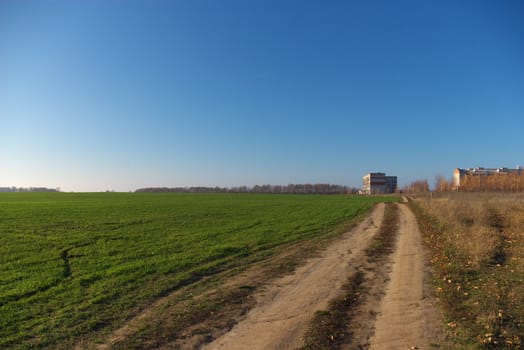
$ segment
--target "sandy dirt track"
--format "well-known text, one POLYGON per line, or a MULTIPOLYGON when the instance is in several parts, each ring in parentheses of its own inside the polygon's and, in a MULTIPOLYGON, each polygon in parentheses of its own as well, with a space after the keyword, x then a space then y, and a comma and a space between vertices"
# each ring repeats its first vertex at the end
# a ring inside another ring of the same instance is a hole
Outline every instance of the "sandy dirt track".
POLYGON ((297 269, 294 274, 275 280, 266 287, 264 291, 257 295, 257 306, 249 312, 245 318, 228 332, 203 348, 205 349, 293 349, 303 345, 302 339, 315 312, 326 308, 330 300, 338 296, 344 283, 354 273, 359 260, 363 259, 365 255, 364 251, 377 231, 381 224, 384 211, 384 204, 379 204, 373 211, 369 217, 351 231, 343 235, 341 239, 336 241, 318 257, 312 258, 303 266, 297 269))
POLYGON ((439 343, 439 314, 433 300, 429 295, 429 287, 426 276, 426 270, 423 247, 420 234, 415 216, 406 205, 399 205, 400 213, 400 232, 396 249, 393 255, 389 282, 386 286, 385 294, 380 304, 378 317, 375 323, 375 330, 370 342, 370 349, 378 350, 397 349, 431 349, 432 344, 439 343))

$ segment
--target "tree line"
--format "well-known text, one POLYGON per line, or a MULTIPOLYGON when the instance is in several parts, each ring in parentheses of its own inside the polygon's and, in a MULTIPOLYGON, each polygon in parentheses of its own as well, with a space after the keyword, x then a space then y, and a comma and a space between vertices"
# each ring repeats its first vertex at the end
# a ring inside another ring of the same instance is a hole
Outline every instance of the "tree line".
POLYGON ((466 175, 461 181, 458 191, 473 192, 485 191, 502 192, 524 192, 524 174, 514 173, 509 174, 496 174, 485 176, 487 175, 466 175))
MULTIPOLYGON (((468 192, 524 192, 524 174, 514 173, 509 174, 472 175, 466 175, 461 179, 459 188, 455 188, 452 181, 448 180, 443 175, 436 175, 435 182, 434 192, 441 192, 455 191, 468 192)), ((430 192, 430 187, 427 180, 417 180, 403 187, 402 192, 409 193, 423 193, 430 192)))
POLYGON ((411 184, 405 185, 402 189, 402 193, 425 193, 430 192, 430 188, 429 184, 427 180, 419 180, 409 183, 411 184))
POLYGON ((59 188, 55 188, 37 187, 21 188, 23 187, 0 187, 0 192, 59 192, 60 190, 59 188))
POLYGON ((138 189, 134 192, 166 193, 170 192, 177 193, 254 193, 277 194, 353 194, 358 192, 358 189, 341 185, 325 184, 318 183, 320 184, 299 184, 277 185, 256 185, 252 187, 245 186, 233 187, 203 187, 199 186, 195 187, 151 187, 138 189))

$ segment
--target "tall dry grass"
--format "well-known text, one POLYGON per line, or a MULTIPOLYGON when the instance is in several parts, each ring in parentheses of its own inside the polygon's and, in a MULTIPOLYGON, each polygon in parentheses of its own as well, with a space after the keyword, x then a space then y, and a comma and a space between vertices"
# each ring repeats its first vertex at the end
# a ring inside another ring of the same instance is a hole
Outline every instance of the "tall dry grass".
POLYGON ((474 267, 478 267, 484 263, 489 263, 502 258, 499 254, 504 238, 508 236, 518 235, 520 231, 524 226, 524 195, 520 194, 455 193, 435 194, 418 197, 417 201, 426 212, 437 219, 443 231, 443 237, 460 252, 467 256, 470 264, 474 267))
POLYGON ((457 348, 472 349, 482 348, 493 349, 522 349, 524 339, 524 194, 490 193, 443 193, 420 195, 414 200, 413 207, 417 215, 437 274, 436 287, 445 307, 451 334, 457 338, 457 348))

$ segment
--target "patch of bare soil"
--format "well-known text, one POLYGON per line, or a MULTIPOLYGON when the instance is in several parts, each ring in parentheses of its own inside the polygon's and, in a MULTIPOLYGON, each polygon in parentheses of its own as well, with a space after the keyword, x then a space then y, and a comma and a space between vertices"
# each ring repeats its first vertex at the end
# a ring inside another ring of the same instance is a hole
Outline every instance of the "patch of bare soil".
POLYGON ((380 204, 374 210, 370 217, 331 245, 320 256, 311 259, 292 274, 273 281, 255 295, 256 305, 241 322, 234 326, 231 330, 203 348, 206 349, 293 349, 303 345, 303 337, 316 311, 325 309, 329 301, 337 297, 341 292, 344 284, 352 274, 356 272, 355 268, 365 255, 365 251, 381 224, 384 210, 384 204, 380 204))
MULTIPOLYGON (((346 348, 355 349, 362 339, 367 340, 372 333, 374 318, 361 316, 369 314, 362 310, 363 303, 376 295, 379 303, 381 294, 375 294, 373 290, 382 293, 385 283, 379 283, 383 278, 376 273, 379 272, 386 276, 388 275, 383 267, 389 256, 394 249, 398 230, 398 207, 391 203, 387 203, 385 209, 382 224, 365 250, 365 258, 357 262, 357 272, 349 277, 342 289, 342 293, 336 298, 329 301, 328 310, 318 310, 311 321, 310 326, 304 338, 304 345, 301 350, 326 350, 346 348)), ((368 301, 365 305, 374 305, 368 301)))
POLYGON ((428 349, 438 347, 442 336, 442 324, 439 312, 429 284, 428 271, 420 234, 415 216, 406 205, 399 205, 401 214, 400 227, 400 233, 396 250, 393 255, 390 275, 390 281, 386 284, 385 294, 380 304, 376 321, 374 327, 374 334, 371 338, 369 349, 428 349))

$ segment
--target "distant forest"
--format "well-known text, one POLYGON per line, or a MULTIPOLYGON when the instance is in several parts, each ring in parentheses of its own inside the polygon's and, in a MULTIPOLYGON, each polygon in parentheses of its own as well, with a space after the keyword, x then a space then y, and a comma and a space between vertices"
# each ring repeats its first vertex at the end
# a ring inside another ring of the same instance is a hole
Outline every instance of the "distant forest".
POLYGON ((154 187, 137 189, 135 192, 154 192, 165 193, 169 192, 180 193, 254 193, 277 194, 350 194, 357 193, 358 189, 341 185, 325 184, 290 184, 286 185, 256 185, 252 187, 245 186, 235 187, 176 187, 172 188, 164 187, 154 187))
POLYGON ((60 190, 59 188, 53 189, 54 188, 38 187, 31 187, 27 188, 15 187, 0 187, 0 192, 59 192, 60 190))

